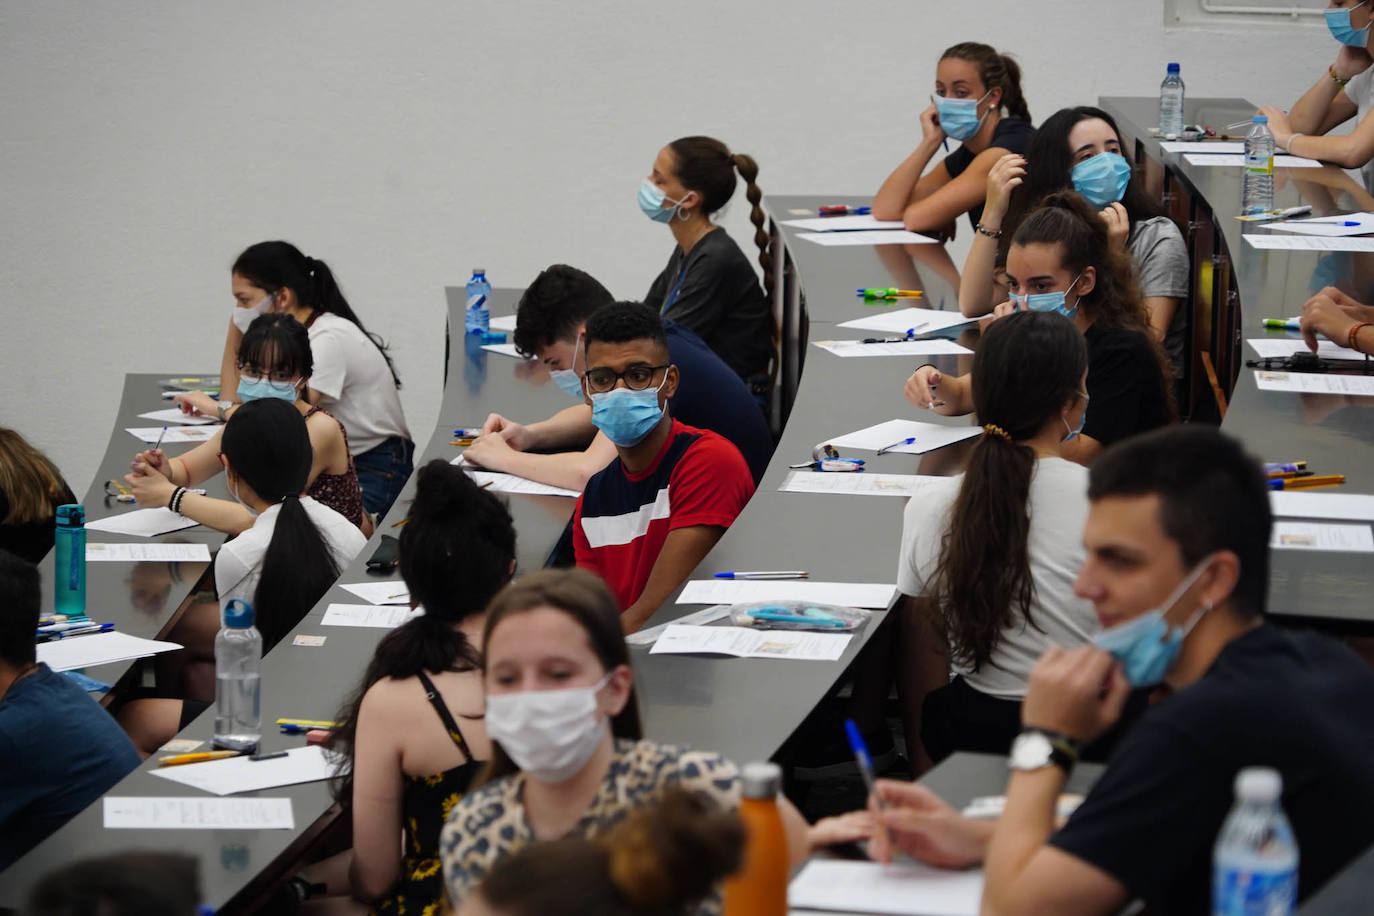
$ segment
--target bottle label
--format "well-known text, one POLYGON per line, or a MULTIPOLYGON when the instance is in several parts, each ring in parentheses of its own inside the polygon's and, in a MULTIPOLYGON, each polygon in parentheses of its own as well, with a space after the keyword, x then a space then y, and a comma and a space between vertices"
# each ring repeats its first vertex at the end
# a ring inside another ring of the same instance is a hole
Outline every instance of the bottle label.
POLYGON ((1213 916, 1286 916, 1294 911, 1297 891, 1297 876, 1294 870, 1258 871, 1218 865, 1214 871, 1213 916))
POLYGON ((485 306, 486 299, 486 295, 481 293, 476 293, 468 297, 467 304, 467 309, 472 310, 485 306))
POLYGON ((1244 162, 1244 166, 1247 173, 1256 174, 1272 175, 1273 169, 1273 155, 1254 155, 1246 154, 1244 162))

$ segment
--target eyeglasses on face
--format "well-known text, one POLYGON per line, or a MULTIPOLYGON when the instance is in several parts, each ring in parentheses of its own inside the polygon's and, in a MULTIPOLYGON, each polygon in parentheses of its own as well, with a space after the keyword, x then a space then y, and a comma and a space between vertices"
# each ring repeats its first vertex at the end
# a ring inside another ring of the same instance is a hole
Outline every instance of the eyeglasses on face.
POLYGON ((669 368, 669 364, 653 366, 635 363, 620 373, 606 367, 589 368, 584 376, 588 390, 594 393, 603 393, 612 390, 622 378, 625 382, 626 387, 632 390, 642 390, 650 387, 657 372, 669 368))

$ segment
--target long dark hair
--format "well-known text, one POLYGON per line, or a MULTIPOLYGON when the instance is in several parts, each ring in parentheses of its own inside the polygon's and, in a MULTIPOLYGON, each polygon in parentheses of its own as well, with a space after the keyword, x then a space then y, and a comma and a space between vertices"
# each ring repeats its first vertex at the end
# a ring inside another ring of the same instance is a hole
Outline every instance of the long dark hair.
POLYGON ((947 48, 939 59, 956 58, 978 65, 980 78, 986 91, 999 87, 1002 91, 1000 104, 1012 116, 1020 118, 1030 123, 1031 117, 1021 84, 1021 73, 1019 65, 1009 54, 1000 53, 990 46, 979 42, 962 42, 947 48))
MULTIPOLYGON (((531 573, 505 587, 493 600, 489 608, 483 635, 483 670, 485 675, 487 660, 485 656, 493 631, 505 618, 545 606, 567 613, 585 632, 589 645, 606 672, 631 662, 625 641, 618 604, 601 578, 585 570, 572 569, 546 569, 531 573)), ((633 689, 623 710, 610 721, 614 737, 638 740, 644 736, 636 698, 633 689)), ((474 788, 519 770, 497 741, 492 742, 492 759, 474 781, 474 788)))
POLYGON ((306 485, 314 456, 304 418, 293 404, 274 398, 264 398, 244 403, 232 414, 222 433, 221 451, 235 473, 265 502, 281 505, 274 529, 262 562, 261 576, 253 600, 256 625, 262 635, 264 652, 282 638, 324 594, 337 578, 340 570, 324 538, 303 507, 300 496, 306 485))
POLYGON ((516 535, 508 508, 498 497, 477 485, 464 471, 437 458, 419 469, 415 496, 399 539, 399 566, 413 603, 423 607, 425 613, 392 630, 380 641, 357 689, 345 703, 337 720, 343 723, 330 745, 347 759, 334 785, 335 796, 341 800, 351 797, 352 766, 359 710, 368 688, 384 678, 405 679, 423 672, 467 671, 481 668, 481 654, 455 626, 481 612, 508 579, 515 555, 516 535))
POLYGON ((1050 312, 1018 312, 994 322, 981 339, 972 368, 972 394, 978 418, 987 431, 975 444, 941 544, 939 561, 928 592, 936 598, 952 660, 974 671, 987 663, 1005 633, 1020 618, 1035 627, 1030 608, 1035 593, 1028 551, 1029 524, 1028 499, 1036 455, 1024 441, 1035 437, 1080 391, 1088 360, 1085 339, 1071 321, 1050 312))
POLYGON ((771 294, 773 286, 773 267, 770 236, 766 215, 761 207, 762 192, 757 184, 758 165, 750 155, 734 153, 720 140, 704 136, 688 136, 672 141, 669 145, 675 160, 674 174, 686 189, 696 191, 703 196, 702 211, 708 215, 714 214, 730 200, 736 188, 736 171, 746 184, 746 198, 751 206, 750 218, 755 228, 754 241, 759 250, 759 258, 766 290, 771 294))
POLYGON ((284 241, 264 241, 253 245, 244 250, 233 263, 232 272, 273 295, 285 287, 292 290, 302 305, 322 311, 334 313, 352 322, 374 343, 385 360, 398 390, 402 386, 385 342, 379 335, 368 332, 343 295, 331 271, 325 262, 305 255, 293 245, 284 241))

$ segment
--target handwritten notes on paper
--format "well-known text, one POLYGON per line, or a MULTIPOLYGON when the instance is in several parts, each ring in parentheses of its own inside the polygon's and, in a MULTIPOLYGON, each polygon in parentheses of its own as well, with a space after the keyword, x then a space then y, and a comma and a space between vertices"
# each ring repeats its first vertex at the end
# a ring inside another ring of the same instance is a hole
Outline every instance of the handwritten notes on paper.
POLYGON ((1255 379, 1257 387, 1264 390, 1320 394, 1364 396, 1374 396, 1374 375, 1353 375, 1333 373, 1307 373, 1261 370, 1255 370, 1255 379))
POLYGON ((717 654, 745 658, 764 658, 831 661, 840 659, 851 638, 850 634, 821 633, 791 630, 764 630, 747 627, 722 627, 673 624, 668 626, 650 650, 650 654, 717 654))
POLYGON ((385 606, 330 603, 320 623, 325 626, 346 626, 391 629, 422 613, 419 609, 413 610, 406 606, 385 606))
POLYGON ((896 586, 891 584, 826 582, 806 580, 747 580, 710 579, 690 581, 675 600, 679 604, 734 604, 758 601, 783 601, 792 600, 859 608, 884 609, 889 607, 896 595, 896 586))
POLYGON ((291 800, 287 798, 242 798, 112 797, 102 798, 105 829, 241 829, 246 830, 269 829, 294 829, 291 800))
POLYGON ((946 478, 917 475, 862 473, 831 473, 797 470, 790 473, 779 487, 779 491, 788 492, 907 497, 914 496, 933 481, 946 478))
POLYGON ((192 544, 180 544, 160 542, 147 544, 133 543, 87 543, 86 558, 87 562, 107 561, 112 562, 164 561, 169 562, 209 562, 211 558, 207 545, 198 543, 192 544))

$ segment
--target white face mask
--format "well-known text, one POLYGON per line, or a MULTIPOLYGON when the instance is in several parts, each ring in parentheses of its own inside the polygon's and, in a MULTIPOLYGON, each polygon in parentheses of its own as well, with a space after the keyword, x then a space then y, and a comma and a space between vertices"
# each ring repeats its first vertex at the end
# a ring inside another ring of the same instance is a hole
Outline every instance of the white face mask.
POLYGON ((532 778, 544 783, 561 783, 575 776, 594 754, 606 730, 607 720, 597 706, 597 694, 612 678, 610 672, 594 686, 544 691, 525 691, 487 695, 485 724, 490 738, 498 742, 514 763, 532 778))
POLYGON ((235 307, 232 316, 233 323, 241 332, 246 333, 254 320, 261 315, 269 311, 273 298, 272 294, 268 294, 254 306, 247 308, 235 307))

